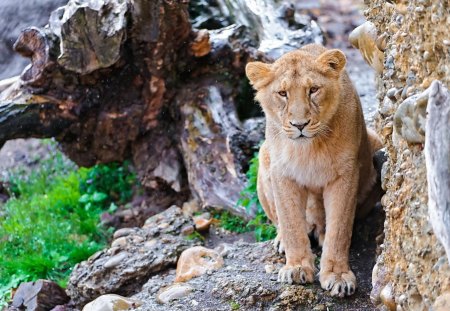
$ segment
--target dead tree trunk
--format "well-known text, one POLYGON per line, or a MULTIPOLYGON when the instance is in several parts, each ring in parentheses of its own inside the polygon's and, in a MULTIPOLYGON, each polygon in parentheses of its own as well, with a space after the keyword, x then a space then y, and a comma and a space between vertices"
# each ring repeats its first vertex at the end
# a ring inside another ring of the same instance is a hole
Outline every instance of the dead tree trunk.
POLYGON ((235 213, 248 217, 242 208, 236 207, 235 202, 245 182, 245 165, 252 153, 251 145, 256 145, 261 137, 250 136, 241 121, 249 116, 238 112, 258 111, 250 88, 244 77, 244 67, 249 59, 264 59, 307 43, 322 41, 319 28, 314 24, 295 14, 289 6, 276 12, 269 0, 260 1, 265 15, 281 11, 283 16, 258 17, 244 0, 222 1, 210 1, 210 5, 204 5, 201 0, 193 1, 188 9, 188 0, 167 1, 163 0, 101 0, 95 1, 73 1, 52 13, 48 27, 43 29, 31 28, 24 30, 15 44, 16 51, 31 59, 31 64, 23 73, 20 80, 0 95, 0 147, 6 140, 22 137, 55 137, 60 143, 64 152, 76 163, 83 166, 132 158, 144 187, 152 193, 164 196, 166 205, 182 201, 193 195, 202 205, 227 209, 235 213), (227 15, 234 6, 243 8, 233 14, 227 15), (191 27, 191 21, 195 26, 210 29, 201 31, 191 27), (254 37, 254 32, 253 25, 262 33, 254 37), (270 40, 276 41, 270 51, 270 40))

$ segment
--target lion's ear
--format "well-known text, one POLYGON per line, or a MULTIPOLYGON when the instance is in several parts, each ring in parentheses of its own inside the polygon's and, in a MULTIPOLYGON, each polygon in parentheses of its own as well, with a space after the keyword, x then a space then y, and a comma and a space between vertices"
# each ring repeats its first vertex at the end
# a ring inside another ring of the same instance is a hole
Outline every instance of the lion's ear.
POLYGON ((271 69, 271 65, 260 62, 251 62, 246 65, 246 74, 251 83, 254 87, 257 90, 265 86, 271 82, 273 78, 273 73, 271 69))
POLYGON ((344 67, 346 63, 346 58, 343 52, 337 49, 333 49, 327 51, 323 53, 318 57, 317 62, 321 67, 324 72, 327 73, 339 74, 342 70, 344 67))

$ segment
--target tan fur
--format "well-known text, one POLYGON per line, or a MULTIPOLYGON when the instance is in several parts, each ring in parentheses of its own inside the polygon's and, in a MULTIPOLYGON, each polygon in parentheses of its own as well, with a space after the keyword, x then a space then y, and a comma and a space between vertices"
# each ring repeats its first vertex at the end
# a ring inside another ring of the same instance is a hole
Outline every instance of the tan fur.
POLYGON ((313 233, 323 247, 319 278, 322 287, 337 296, 351 295, 356 287, 356 279, 349 266, 348 256, 357 203, 363 204, 375 183, 376 175, 372 162, 372 154, 382 145, 375 133, 366 129, 359 98, 344 68, 347 59, 340 50, 329 50, 319 45, 312 44, 286 54, 271 65, 253 61, 246 66, 246 73, 256 92, 256 98, 260 103, 266 116, 266 140, 260 149, 260 164, 258 176, 258 196, 267 215, 276 224, 279 233, 276 241, 286 253, 286 265, 279 271, 279 280, 283 282, 296 283, 312 282, 314 278, 314 256, 311 250, 308 233, 313 233))

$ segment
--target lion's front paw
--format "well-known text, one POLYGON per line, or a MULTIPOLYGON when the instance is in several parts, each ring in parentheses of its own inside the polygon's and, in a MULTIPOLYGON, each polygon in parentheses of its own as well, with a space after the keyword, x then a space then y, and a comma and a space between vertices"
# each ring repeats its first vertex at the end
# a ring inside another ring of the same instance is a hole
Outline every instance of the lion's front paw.
POLYGON ((278 282, 286 283, 291 284, 296 283, 300 284, 311 283, 314 281, 314 269, 300 265, 289 266, 287 265, 280 269, 278 276, 278 282))
POLYGON ((319 280, 322 288, 330 292, 331 296, 345 297, 345 295, 349 296, 355 293, 356 287, 356 277, 350 269, 348 272, 341 273, 329 272, 320 272, 319 280))
POLYGON ((273 242, 274 247, 276 251, 280 254, 283 254, 285 251, 284 246, 282 242, 280 233, 278 233, 273 242))

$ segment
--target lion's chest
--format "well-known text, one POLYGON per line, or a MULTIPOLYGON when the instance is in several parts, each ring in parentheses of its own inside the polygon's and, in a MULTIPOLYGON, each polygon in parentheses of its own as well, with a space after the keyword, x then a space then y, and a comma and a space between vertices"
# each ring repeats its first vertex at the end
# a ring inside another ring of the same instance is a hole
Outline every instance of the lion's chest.
POLYGON ((330 182, 337 178, 336 161, 336 155, 332 155, 327 149, 316 150, 306 147, 298 148, 300 147, 294 148, 286 146, 282 148, 282 155, 279 162, 276 163, 278 172, 281 172, 282 175, 290 178, 296 180, 299 184, 307 187, 322 188, 330 182))

